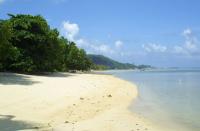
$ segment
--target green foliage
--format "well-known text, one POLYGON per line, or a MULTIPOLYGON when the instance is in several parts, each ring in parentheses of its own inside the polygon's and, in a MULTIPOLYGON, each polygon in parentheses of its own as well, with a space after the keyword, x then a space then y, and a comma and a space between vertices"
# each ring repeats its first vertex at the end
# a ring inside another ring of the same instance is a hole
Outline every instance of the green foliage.
POLYGON ((39 16, 25 15, 21 14, 17 15, 7 14, 11 17, 7 20, 0 20, 0 71, 28 72, 45 72, 77 70, 90 70, 91 68, 96 70, 115 69, 136 69, 152 68, 146 65, 141 65, 137 66, 132 64, 126 63, 121 63, 108 58, 101 55, 87 55, 83 49, 79 49, 74 42, 71 42, 64 38, 59 36, 59 32, 55 29, 51 29, 46 20, 42 16, 38 15, 39 16))
POLYGON ((86 53, 83 49, 80 49, 79 52, 80 64, 79 69, 82 70, 89 70, 91 68, 92 62, 88 57, 86 53))
POLYGON ((121 63, 113 60, 107 57, 100 55, 90 55, 92 54, 88 55, 88 56, 95 65, 93 66, 94 70, 95 68, 99 69, 97 68, 104 69, 135 69, 136 67, 135 65, 126 63, 121 63))
POLYGON ((60 50, 58 42, 58 32, 55 30, 51 30, 48 25, 46 21, 40 16, 22 15, 18 15, 14 16, 11 16, 10 21, 12 25, 13 31, 13 35, 11 41, 13 45, 14 45, 20 50, 21 54, 20 59, 18 59, 18 61, 14 63, 13 70, 18 71, 32 72, 33 71, 52 71, 58 67, 56 63, 59 58, 57 56, 59 55, 57 54, 58 50, 60 50))
POLYGON ((142 69, 153 68, 152 66, 148 65, 138 65, 138 67, 137 65, 138 69, 142 69))
POLYGON ((92 69, 97 70, 106 70, 110 68, 104 65, 100 65, 94 64, 92 65, 92 69))
POLYGON ((0 21, 0 71, 6 71, 29 72, 45 72, 54 71, 77 70, 90 70, 91 63, 86 54, 84 50, 80 49, 72 42, 70 42, 62 37, 59 37, 59 32, 55 29, 51 29, 48 24, 46 20, 41 16, 23 15, 15 15, 9 14, 10 19, 4 21, 0 21))
POLYGON ((92 63, 91 62, 88 58, 85 51, 82 49, 77 48, 77 47, 74 42, 69 42, 69 44, 67 48, 67 52, 68 52, 66 59, 65 64, 67 67, 65 67, 69 70, 89 70, 91 66, 92 63))
POLYGON ((10 42, 12 35, 12 30, 9 22, 7 21, 0 21, 0 71, 5 71, 9 69, 11 64, 13 63, 11 62, 17 61, 15 60, 19 57, 20 53, 18 49, 14 46, 10 42))
POLYGON ((121 63, 111 59, 102 55, 95 55, 91 54, 87 56, 91 59, 90 60, 95 64, 92 65, 92 69, 99 70, 115 69, 143 69, 152 68, 151 66, 147 65, 138 65, 138 66, 133 64, 125 63, 121 63))

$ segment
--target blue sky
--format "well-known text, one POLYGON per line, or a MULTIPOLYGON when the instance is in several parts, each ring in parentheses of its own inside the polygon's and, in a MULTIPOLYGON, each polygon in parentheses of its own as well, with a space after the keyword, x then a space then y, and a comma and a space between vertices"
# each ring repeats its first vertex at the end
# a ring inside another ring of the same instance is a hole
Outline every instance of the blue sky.
POLYGON ((200 9, 200 0, 0 0, 0 19, 7 19, 7 13, 19 14, 17 13, 37 15, 39 14, 45 17, 53 29, 58 28, 61 34, 67 38, 76 42, 78 46, 85 49, 89 53, 102 54, 119 61, 140 64, 148 64, 160 67, 200 67, 200 19, 199 15, 200 9))

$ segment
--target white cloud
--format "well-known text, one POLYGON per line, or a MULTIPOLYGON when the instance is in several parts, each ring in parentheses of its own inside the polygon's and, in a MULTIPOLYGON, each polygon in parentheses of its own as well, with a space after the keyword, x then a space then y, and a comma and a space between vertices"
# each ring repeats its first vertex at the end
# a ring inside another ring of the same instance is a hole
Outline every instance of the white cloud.
POLYGON ((152 51, 149 47, 143 44, 142 47, 145 51, 150 52, 152 51))
POLYGON ((189 29, 185 29, 182 34, 183 34, 183 36, 187 37, 192 35, 192 30, 188 28, 189 29))
POLYGON ((69 39, 71 41, 75 41, 75 37, 77 36, 79 32, 79 28, 78 24, 74 23, 70 23, 69 21, 64 21, 62 24, 62 29, 63 35, 69 39))
POLYGON ((188 51, 193 52, 197 51, 197 49, 198 51, 197 46, 193 40, 187 40, 185 43, 185 47, 188 51))
POLYGON ((174 46, 174 52, 177 53, 190 55, 195 54, 199 52, 199 45, 198 45, 199 43, 197 39, 191 29, 185 29, 182 34, 185 38, 185 43, 183 45, 179 46, 175 45, 177 46, 174 46))
POLYGON ((184 48, 180 46, 174 46, 174 52, 177 53, 183 54, 187 54, 186 50, 184 48))
POLYGON ((110 46, 106 44, 102 44, 94 42, 91 42, 86 40, 82 38, 75 40, 75 43, 77 43, 78 47, 83 48, 90 52, 104 54, 113 54, 115 51, 113 49, 112 50, 110 46))
POLYGON ((164 52, 168 49, 166 48, 168 47, 164 46, 158 44, 151 43, 144 45, 141 46, 143 47, 145 51, 150 52, 164 52))
POLYGON ((86 40, 82 38, 81 38, 77 40, 75 40, 75 41, 77 45, 77 46, 82 47, 86 47, 90 46, 90 43, 86 40))
POLYGON ((115 42, 115 47, 117 48, 121 48, 119 47, 123 46, 123 42, 119 40, 115 42))
POLYGON ((190 28, 183 30, 183 32, 181 34, 185 39, 184 43, 181 45, 177 45, 173 46, 170 48, 166 46, 161 45, 152 43, 148 44, 142 45, 142 47, 145 51, 150 53, 151 52, 158 52, 162 53, 168 51, 167 53, 173 53, 180 54, 188 56, 200 55, 200 44, 192 30, 190 28))
POLYGON ((61 34, 65 37, 71 41, 74 41, 77 45, 77 46, 86 50, 87 52, 99 54, 110 55, 120 53, 121 50, 119 50, 120 48, 123 44, 123 42, 119 40, 112 44, 115 44, 113 45, 106 44, 104 43, 102 44, 101 42, 97 41, 90 41, 86 39, 79 36, 79 31, 80 29, 78 24, 69 22, 70 21, 63 21, 62 23, 61 34), (112 48, 113 47, 115 48, 112 48))
POLYGON ((107 45, 103 44, 101 45, 100 45, 98 49, 100 52, 104 52, 107 53, 111 51, 110 47, 107 45))
POLYGON ((89 46, 89 50, 93 50, 91 51, 95 53, 106 54, 114 54, 115 52, 109 45, 105 44, 90 44, 89 46))
POLYGON ((185 50, 186 49, 190 52, 197 51, 197 47, 196 44, 198 43, 197 40, 193 34, 192 30, 191 29, 187 29, 183 31, 183 34, 186 40, 185 43, 184 48, 185 46, 185 50))

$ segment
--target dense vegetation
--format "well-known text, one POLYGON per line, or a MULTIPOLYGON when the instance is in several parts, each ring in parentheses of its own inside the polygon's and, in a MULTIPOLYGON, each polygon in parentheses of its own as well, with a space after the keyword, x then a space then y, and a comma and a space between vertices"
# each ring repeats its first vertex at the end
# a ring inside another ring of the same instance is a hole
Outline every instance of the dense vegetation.
POLYGON ((25 72, 48 72, 57 71, 80 70, 90 70, 92 63, 88 58, 85 51, 83 49, 79 49, 74 42, 71 42, 64 38, 59 36, 59 32, 55 29, 51 29, 46 20, 42 16, 22 15, 23 14, 15 15, 9 14, 10 19, 4 20, 0 20, 0 71, 25 72))
POLYGON ((137 69, 150 68, 150 66, 143 65, 137 66, 133 64, 125 63, 121 63, 101 55, 87 55, 83 49, 79 49, 74 42, 69 41, 65 38, 60 36, 57 29, 51 29, 46 20, 40 15, 36 16, 19 14, 20 15, 15 15, 9 14, 9 19, 5 20, 0 20, 0 71, 23 72, 28 72, 32 73, 41 72, 66 71, 73 70, 87 70, 94 69, 98 70, 113 69, 137 69))
POLYGON ((128 63, 121 63, 111 59, 102 55, 97 55, 89 54, 88 56, 90 59, 94 64, 93 63, 93 68, 98 70, 111 69, 141 69, 152 68, 151 66, 147 65, 136 65, 128 63))

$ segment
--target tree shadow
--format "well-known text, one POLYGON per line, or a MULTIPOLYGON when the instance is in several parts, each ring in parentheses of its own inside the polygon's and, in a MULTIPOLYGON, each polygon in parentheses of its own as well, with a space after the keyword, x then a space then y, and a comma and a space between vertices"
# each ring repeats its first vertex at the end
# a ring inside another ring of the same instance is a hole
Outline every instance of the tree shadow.
POLYGON ((41 82, 39 81, 35 81, 31 79, 31 75, 37 76, 48 77, 66 77, 73 76, 77 73, 71 74, 73 73, 63 72, 52 72, 54 73, 48 72, 39 73, 31 74, 22 74, 12 73, 8 73, 0 72, 0 84, 5 85, 31 85, 36 84, 41 82))
POLYGON ((66 72, 45 72, 41 73, 37 73, 33 75, 39 76, 52 77, 65 77, 74 76, 70 73, 66 72))
POLYGON ((34 130, 35 128, 35 130, 39 128, 39 124, 35 124, 22 121, 14 120, 12 119, 16 117, 15 116, 9 115, 0 115, 0 130, 3 131, 12 131, 21 130, 30 129, 34 130))
POLYGON ((38 83, 39 83, 39 81, 35 81, 31 80, 30 76, 26 75, 24 75, 13 73, 0 73, 0 84, 7 85, 32 85, 38 83))

